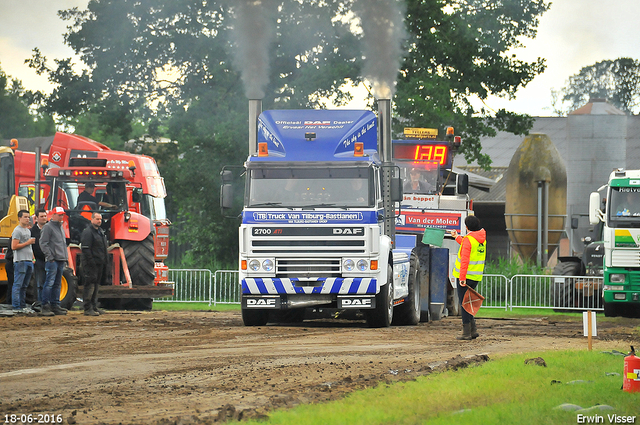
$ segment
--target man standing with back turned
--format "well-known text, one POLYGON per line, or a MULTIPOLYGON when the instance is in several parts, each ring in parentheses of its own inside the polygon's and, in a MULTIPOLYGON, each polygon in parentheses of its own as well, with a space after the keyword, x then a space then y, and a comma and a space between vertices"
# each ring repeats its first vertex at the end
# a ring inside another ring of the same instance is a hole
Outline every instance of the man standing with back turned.
POLYGON ((40 246, 45 256, 45 266, 46 276, 42 296, 42 315, 49 316, 53 313, 55 315, 66 315, 68 311, 60 306, 60 295, 62 275, 68 259, 65 233, 62 225, 63 217, 65 213, 64 208, 58 206, 53 209, 53 214, 51 219, 42 229, 40 240, 40 246))
POLYGON ((107 264, 108 260, 106 235, 100 226, 102 223, 102 215, 97 212, 92 212, 91 225, 86 227, 83 231, 81 237, 83 276, 83 289, 84 315, 89 316, 97 316, 102 313, 97 306, 98 293, 100 285, 105 283, 107 272, 107 264))

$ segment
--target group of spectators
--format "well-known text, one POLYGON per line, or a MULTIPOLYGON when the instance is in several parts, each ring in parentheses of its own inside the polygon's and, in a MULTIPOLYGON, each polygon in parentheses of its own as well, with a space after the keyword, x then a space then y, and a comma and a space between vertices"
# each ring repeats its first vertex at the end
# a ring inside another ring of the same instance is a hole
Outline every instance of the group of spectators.
MULTIPOLYGON (((18 211, 19 224, 12 233, 10 248, 6 254, 7 276, 13 276, 13 283, 9 277, 10 286, 7 292, 10 297, 13 311, 17 314, 37 314, 43 316, 66 315, 68 310, 61 306, 60 296, 63 273, 68 261, 66 239, 63 224, 65 210, 61 207, 54 207, 51 218, 47 223, 47 214, 45 210, 40 209, 35 212, 35 223, 31 225, 31 217, 27 210, 18 211), (32 306, 26 306, 26 293, 34 272, 37 290, 37 302, 32 306)), ((97 316, 105 312, 97 307, 99 285, 105 282, 108 259, 106 235, 101 228, 102 216, 98 211, 91 214, 91 224, 84 229, 81 236, 82 255, 84 315, 97 316)))

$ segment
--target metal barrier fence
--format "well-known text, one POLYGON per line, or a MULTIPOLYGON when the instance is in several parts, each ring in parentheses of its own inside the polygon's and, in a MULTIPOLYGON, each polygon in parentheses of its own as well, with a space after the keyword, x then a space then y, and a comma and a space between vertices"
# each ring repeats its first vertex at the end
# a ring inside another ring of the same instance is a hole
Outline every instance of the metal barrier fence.
MULTIPOLYGON (((515 308, 537 308, 561 310, 603 310, 601 292, 603 277, 540 275, 515 275, 510 279, 503 275, 485 274, 477 289, 485 297, 483 308, 499 308, 507 310, 515 308)), ((222 304, 239 304, 241 300, 241 290, 237 270, 220 270, 213 272, 207 269, 169 269, 169 280, 176 283, 173 298, 156 299, 163 302, 207 302, 211 305, 222 304)))
POLYGON ((480 293, 485 297, 485 299, 482 305, 483 308, 501 308, 507 310, 509 307, 508 301, 509 301, 508 295, 509 291, 509 281, 507 277, 502 275, 497 275, 487 274, 489 275, 484 275, 482 280, 476 289, 480 293))
POLYGON ((170 298, 166 298, 156 299, 156 301, 167 302, 206 302, 211 303, 213 286, 212 272, 207 269, 169 269, 169 281, 174 283, 174 296, 170 298))
POLYGON ((218 303, 227 304, 240 304, 241 300, 241 286, 239 280, 239 272, 236 270, 219 270, 215 272, 215 286, 213 302, 214 305, 218 303))
POLYGON ((602 293, 603 277, 589 276, 528 275, 527 275, 516 275, 511 278, 509 308, 549 308, 557 310, 604 310, 601 294, 602 293))
POLYGON ((224 270, 219 270, 214 273, 210 270, 206 269, 169 269, 169 281, 174 283, 174 296, 170 298, 166 298, 156 299, 156 301, 165 302, 206 302, 210 305, 214 305, 220 303, 234 303, 239 304, 241 289, 238 280, 238 271, 224 270))

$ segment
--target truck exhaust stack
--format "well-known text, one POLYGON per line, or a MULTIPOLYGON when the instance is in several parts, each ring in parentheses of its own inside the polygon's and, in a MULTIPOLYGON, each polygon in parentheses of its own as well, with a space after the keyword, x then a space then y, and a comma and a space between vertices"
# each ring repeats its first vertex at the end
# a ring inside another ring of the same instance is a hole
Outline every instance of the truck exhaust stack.
POLYGON ((391 99, 378 99, 378 104, 379 116, 378 120, 379 134, 379 151, 383 162, 392 162, 391 141, 391 99))
POLYGON ((262 99, 249 99, 249 155, 257 154, 258 142, 257 143, 258 136, 258 118, 262 111, 262 99))
POLYGON ((379 131, 378 146, 382 163, 383 183, 382 189, 385 221, 384 219, 384 234, 388 236, 395 242, 395 211, 394 204, 391 199, 391 178, 393 174, 391 131, 391 99, 378 99, 378 127, 379 131))

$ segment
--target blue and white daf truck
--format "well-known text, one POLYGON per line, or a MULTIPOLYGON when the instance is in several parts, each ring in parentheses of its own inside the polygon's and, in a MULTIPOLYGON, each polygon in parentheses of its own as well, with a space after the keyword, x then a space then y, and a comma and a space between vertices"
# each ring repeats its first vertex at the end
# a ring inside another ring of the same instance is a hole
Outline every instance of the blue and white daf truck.
MULTIPOLYGON (((244 165, 245 179, 244 204, 239 232, 240 281, 242 289, 242 315, 244 324, 250 326, 265 325, 273 311, 299 313, 310 307, 362 310, 370 327, 385 327, 391 324, 417 324, 420 319, 420 295, 411 248, 394 249, 396 206, 402 199, 402 181, 391 159, 390 117, 378 119, 371 111, 336 110, 273 110, 260 113, 250 103, 250 111, 256 111, 255 141, 249 140, 251 153, 244 165)), ((222 170, 221 202, 223 209, 231 206, 232 193, 229 170, 222 170)), ((379 109, 388 112, 389 106, 379 109)))

